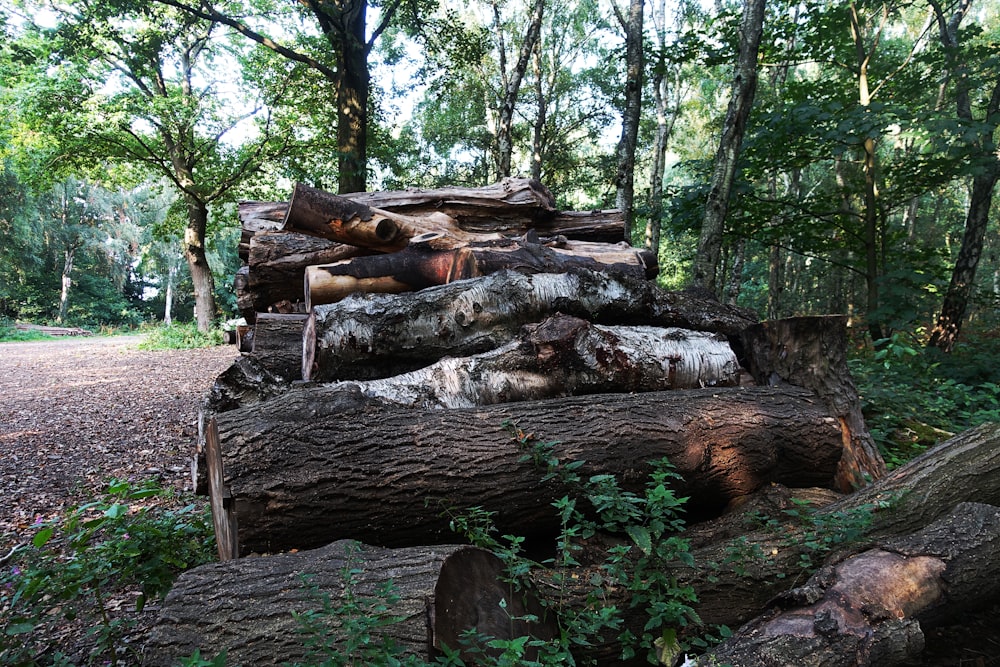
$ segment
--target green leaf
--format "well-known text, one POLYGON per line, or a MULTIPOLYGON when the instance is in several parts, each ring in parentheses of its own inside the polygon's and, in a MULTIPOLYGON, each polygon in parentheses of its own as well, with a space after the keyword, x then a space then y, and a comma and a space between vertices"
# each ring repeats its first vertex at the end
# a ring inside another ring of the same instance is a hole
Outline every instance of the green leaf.
POLYGON ((626 532, 645 555, 651 555, 653 548, 651 536, 647 528, 643 526, 630 525, 626 527, 626 532))
POLYGON ((51 538, 54 531, 53 527, 49 526, 39 530, 34 537, 32 543, 36 548, 40 548, 46 544, 51 538))
POLYGON ((104 514, 106 518, 116 519, 128 513, 128 505, 119 503, 115 503, 106 510, 104 514))
POLYGON ((26 622, 12 623, 6 626, 5 631, 6 635, 11 636, 21 634, 26 634, 32 632, 36 626, 35 623, 28 621, 24 621, 26 622))

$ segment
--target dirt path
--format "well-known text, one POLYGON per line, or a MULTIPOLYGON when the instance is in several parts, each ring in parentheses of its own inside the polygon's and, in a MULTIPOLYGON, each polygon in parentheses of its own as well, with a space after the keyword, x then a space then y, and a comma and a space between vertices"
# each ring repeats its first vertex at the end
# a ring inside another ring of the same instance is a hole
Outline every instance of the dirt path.
POLYGON ((238 355, 233 346, 177 351, 139 351, 139 336, 71 338, 40 342, 0 343, 0 499, 0 554, 29 534, 30 525, 89 498, 111 477, 139 480, 153 476, 181 488, 190 488, 189 461, 196 436, 197 406, 218 374, 238 355))

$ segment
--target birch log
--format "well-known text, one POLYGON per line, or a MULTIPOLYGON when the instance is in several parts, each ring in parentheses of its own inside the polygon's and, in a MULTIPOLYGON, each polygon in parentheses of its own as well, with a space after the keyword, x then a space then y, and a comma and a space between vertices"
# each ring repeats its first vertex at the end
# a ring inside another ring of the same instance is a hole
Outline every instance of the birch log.
POLYGON ((524 275, 507 271, 405 294, 351 296, 337 303, 313 308, 303 334, 303 379, 319 382, 352 379, 371 379, 401 374, 433 363, 445 356, 466 356, 493 349, 513 339, 520 327, 559 312, 606 324, 638 324, 714 332, 733 337, 755 321, 747 311, 682 292, 666 292, 647 281, 580 270, 569 273, 524 275))

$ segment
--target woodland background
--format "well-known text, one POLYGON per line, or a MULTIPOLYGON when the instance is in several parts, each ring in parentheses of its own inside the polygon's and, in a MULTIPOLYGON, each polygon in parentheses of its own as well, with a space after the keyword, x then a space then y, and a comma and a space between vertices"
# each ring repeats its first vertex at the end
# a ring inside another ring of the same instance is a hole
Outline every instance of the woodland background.
POLYGON ((3 0, 0 9, 0 318, 114 327, 197 317, 199 329, 235 311, 230 279, 238 265, 235 202, 242 199, 285 200, 296 180, 338 192, 493 183, 506 175, 533 175, 551 189, 564 209, 622 208, 629 214, 629 240, 658 250, 661 284, 672 289, 696 284, 769 317, 846 312, 870 340, 953 348, 960 326, 995 331, 1000 278, 993 192, 1000 170, 995 140, 1000 119, 1000 6, 995 0, 833 1, 666 2, 662 0, 391 0, 203 2, 192 0, 68 0, 64 2, 3 0), (721 163, 731 164, 721 214, 711 201, 721 163))

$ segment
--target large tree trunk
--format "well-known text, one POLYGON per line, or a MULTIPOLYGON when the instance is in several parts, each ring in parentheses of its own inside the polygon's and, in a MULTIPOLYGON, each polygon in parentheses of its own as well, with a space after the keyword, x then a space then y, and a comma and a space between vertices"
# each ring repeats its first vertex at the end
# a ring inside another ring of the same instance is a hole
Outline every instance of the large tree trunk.
POLYGON ((733 88, 716 157, 699 240, 694 269, 694 284, 714 291, 716 287, 716 272, 718 267, 725 222, 738 165, 738 160, 744 134, 756 91, 757 77, 757 61, 765 10, 765 0, 745 0, 744 11, 740 26, 739 58, 733 82, 733 88))
POLYGON ((885 464, 865 423, 858 394, 847 366, 847 320, 841 316, 791 318, 760 323, 747 328, 739 337, 746 366, 759 385, 773 385, 785 383, 808 388, 824 400, 832 414, 836 416, 843 432, 844 448, 837 485, 841 491, 849 492, 883 476, 886 471, 885 464))
POLYGON ((522 325, 538 321, 558 311, 600 323, 617 324, 641 324, 716 332, 734 338, 754 321, 748 312, 685 292, 667 293, 646 280, 634 280, 585 271, 577 271, 567 274, 523 274, 503 272, 406 294, 351 296, 335 304, 313 307, 304 335, 304 378, 315 381, 388 377, 428 365, 445 356, 466 356, 495 348, 509 341, 522 325))
POLYGON ((395 294, 487 275, 508 269, 526 273, 560 273, 575 269, 585 269, 641 278, 653 278, 657 272, 656 258, 652 253, 627 247, 581 242, 540 243, 537 238, 525 238, 474 244, 455 249, 447 242, 448 249, 438 249, 436 244, 443 239, 441 234, 426 234, 411 239, 408 246, 398 252, 357 258, 339 263, 307 267, 304 278, 306 311, 317 305, 334 303, 355 292, 395 294))
POLYGON ((878 543, 874 548, 821 569, 803 586, 782 594, 767 612, 742 628, 733 636, 696 663, 700 665, 730 664, 734 667, 757 667, 761 665, 794 665, 804 667, 891 667, 908 663, 919 656, 925 644, 920 622, 954 614, 995 600, 1000 594, 1000 580, 995 576, 1000 563, 1000 508, 978 503, 961 503, 949 514, 915 534, 878 543))
POLYGON ((555 440, 553 454, 567 461, 583 460, 580 475, 615 474, 629 490, 643 489, 650 462, 667 456, 685 479, 677 494, 691 496, 690 513, 715 510, 730 500, 775 480, 797 486, 831 486, 842 451, 840 427, 807 390, 748 387, 578 397, 458 410, 414 410, 380 404, 348 391, 294 390, 256 406, 216 415, 206 434, 219 448, 215 459, 209 446, 209 478, 223 484, 211 488, 217 536, 239 532, 230 557, 251 552, 313 547, 346 536, 385 546, 437 542, 450 538, 448 515, 476 506, 496 512, 499 530, 536 533, 554 530, 557 522, 549 503, 570 492, 557 480, 543 481, 510 433, 512 423, 534 433, 539 441, 555 440))
POLYGON ((364 665, 389 641, 394 643, 401 656, 413 656, 430 662, 444 645, 456 650, 462 632, 473 628, 504 640, 528 634, 550 638, 551 627, 522 620, 527 613, 541 616, 539 607, 506 581, 503 563, 488 552, 470 547, 453 545, 387 550, 343 540, 315 550, 206 565, 184 572, 176 581, 161 608, 157 622, 143 650, 143 664, 149 667, 171 667, 197 650, 206 658, 227 652, 226 664, 261 665, 310 664, 327 656, 309 654, 304 643, 309 637, 294 616, 322 612, 325 600, 352 617, 344 618, 332 613, 320 619, 323 644, 334 649, 351 664, 364 665), (374 624, 368 645, 347 645, 347 633, 340 623, 366 619, 374 624))

